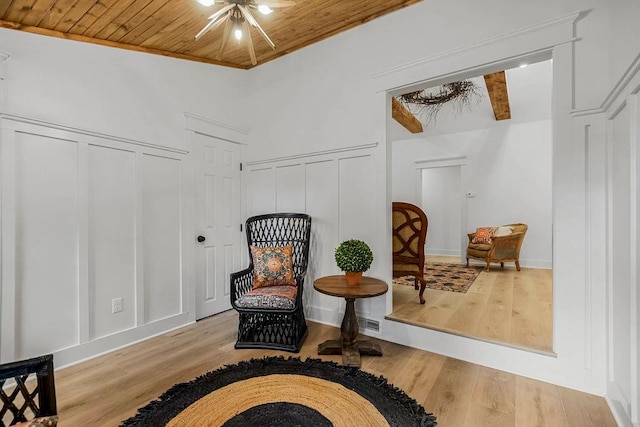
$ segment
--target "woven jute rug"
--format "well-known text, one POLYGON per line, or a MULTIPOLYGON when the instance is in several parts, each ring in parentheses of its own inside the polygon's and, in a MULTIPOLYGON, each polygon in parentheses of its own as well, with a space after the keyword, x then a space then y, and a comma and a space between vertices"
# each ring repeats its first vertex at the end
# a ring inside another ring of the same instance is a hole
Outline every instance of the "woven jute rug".
MULTIPOLYGON (((482 266, 472 266, 466 267, 465 265, 448 263, 427 262, 425 265, 425 270, 426 288, 431 289, 448 291, 466 293, 482 270, 482 266)), ((414 279, 412 275, 393 279, 394 284, 414 286, 414 279)))
POLYGON ((265 357, 227 366, 199 377, 190 382, 175 385, 156 400, 138 410, 137 415, 123 422, 121 426, 223 426, 227 427, 266 426, 403 426, 436 426, 436 419, 414 400, 384 379, 355 368, 310 358, 303 361, 299 358, 265 357))

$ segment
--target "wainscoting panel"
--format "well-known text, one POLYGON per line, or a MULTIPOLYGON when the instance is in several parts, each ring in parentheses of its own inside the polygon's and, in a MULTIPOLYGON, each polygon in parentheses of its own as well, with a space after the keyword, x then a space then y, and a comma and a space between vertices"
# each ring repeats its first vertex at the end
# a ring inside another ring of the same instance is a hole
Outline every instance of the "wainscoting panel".
POLYGON ((99 146, 88 146, 88 178, 89 282, 89 311, 91 318, 89 335, 91 339, 97 338, 134 327, 136 322, 135 299, 136 270, 135 257, 135 152, 99 146), (122 298, 122 312, 112 313, 112 301, 116 298, 122 298))
POLYGON ((78 176, 78 142, 32 134, 17 132, 15 138, 15 322, 16 329, 15 352, 17 357, 26 358, 45 353, 51 349, 71 346, 78 343, 78 176))
POLYGON ((276 167, 276 192, 277 196, 276 205, 278 212, 304 212, 305 206, 305 176, 304 165, 298 164, 276 167))
POLYGON ((606 111, 607 122, 608 174, 608 201, 608 264, 607 309, 608 345, 607 398, 620 425, 637 425, 640 421, 640 365, 638 311, 639 300, 638 283, 640 265, 638 261, 640 230, 638 195, 640 188, 640 175, 638 171, 640 164, 640 102, 638 95, 640 88, 640 56, 627 83, 606 111))
MULTIPOLYGON (((305 212, 312 216, 312 236, 310 253, 314 255, 310 257, 308 273, 310 277, 320 277, 322 272, 330 272, 336 269, 333 253, 338 243, 338 199, 335 195, 338 188, 337 162, 332 160, 309 163, 305 164, 305 183, 306 205, 305 212)), ((307 306, 324 307, 330 307, 337 311, 340 302, 338 299, 313 291, 306 291, 305 296, 307 306)))
POLYGON ((180 211, 181 200, 180 177, 180 161, 173 159, 152 155, 144 155, 142 163, 142 177, 144 192, 142 204, 144 229, 143 251, 144 255, 144 303, 145 323, 154 321, 180 313, 182 305, 181 300, 181 292, 180 211))
POLYGON ((269 167, 261 166, 260 168, 248 170, 247 194, 248 200, 247 209, 248 217, 261 214, 276 212, 277 199, 276 184, 276 173, 274 167, 269 167))
POLYGON ((0 287, 0 363, 53 352, 58 368, 186 324, 189 318, 189 306, 183 305, 186 288, 183 261, 183 230, 188 219, 184 211, 185 153, 148 144, 17 116, 0 115, 2 132, 1 207, 2 280, 0 287))
MULTIPOLYGON (((259 161, 247 164, 248 182, 247 196, 250 215, 280 211, 306 212, 312 216, 312 242, 307 280, 308 285, 305 289, 305 305, 312 319, 333 324, 341 324, 344 300, 320 294, 312 289, 313 281, 319 277, 342 273, 335 264, 334 250, 342 240, 354 238, 365 240, 373 246, 371 231, 374 225, 376 195, 372 194, 373 160, 373 150, 377 145, 355 147, 351 150, 342 149, 336 152, 313 153, 269 161, 259 161)), ((371 315, 372 299, 358 300, 356 307, 359 317, 381 319, 371 315)))

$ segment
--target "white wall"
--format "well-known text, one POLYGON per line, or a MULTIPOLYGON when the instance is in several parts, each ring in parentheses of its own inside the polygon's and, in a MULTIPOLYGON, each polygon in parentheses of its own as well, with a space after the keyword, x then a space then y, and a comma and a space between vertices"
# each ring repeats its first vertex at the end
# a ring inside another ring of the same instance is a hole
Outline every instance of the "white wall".
POLYGON ((84 129, 162 146, 185 149, 185 111, 242 128, 246 126, 243 116, 235 113, 244 107, 246 72, 238 70, 84 43, 64 40, 0 28, 0 52, 6 52, 11 56, 2 64, 4 81, 0 81, 5 97, 2 107, 4 112, 84 129))
MULTIPOLYGON (((416 170, 450 158, 462 158, 461 193, 473 192, 474 198, 465 198, 463 203, 465 223, 462 230, 463 236, 481 226, 494 226, 519 222, 528 224, 529 229, 521 251, 521 265, 531 267, 552 268, 552 129, 550 120, 513 124, 508 121, 496 122, 491 128, 473 131, 432 136, 426 139, 396 141, 392 142, 392 200, 402 200, 419 204, 416 170)), ((430 220, 430 231, 439 225, 430 220)), ((423 206, 428 215, 429 206, 423 206)))
MULTIPOLYGON (((598 110, 639 50, 638 39, 626 37, 635 28, 630 24, 619 30, 610 19, 612 15, 630 13, 624 22, 638 20, 637 8, 629 1, 612 3, 600 0, 526 3, 497 0, 487 2, 447 1, 425 1, 261 66, 251 72, 252 103, 255 107, 249 138, 252 161, 298 155, 380 141, 380 157, 386 148, 386 122, 390 107, 384 93, 387 89, 393 94, 422 81, 437 84, 449 76, 470 77, 507 65, 515 66, 521 56, 548 50, 554 60, 553 139, 553 171, 545 173, 542 192, 537 193, 537 184, 519 169, 523 184, 542 200, 548 195, 548 178, 553 175, 554 273, 554 358, 520 351, 384 321, 382 335, 386 339, 599 394, 605 394, 606 372, 605 288, 601 280, 606 267, 600 252, 605 243, 602 193, 598 193, 606 179, 602 174, 602 133, 598 133, 598 110), (589 140, 573 130, 580 123, 590 126, 589 140), (632 48, 612 50, 618 43, 632 43, 632 48), (579 108, 585 113, 575 120, 570 113, 579 108), (452 10, 458 12, 455 20, 449 19, 452 10), (584 11, 577 17, 569 14, 584 11)), ((358 193, 374 200, 380 210, 374 233, 374 271, 390 279, 384 254, 388 248, 390 191, 387 185, 388 162, 380 161, 372 180, 363 184, 358 193)), ((503 223, 516 216, 538 229, 548 229, 550 218, 521 212, 491 212, 485 205, 492 205, 481 184, 477 186, 477 218, 472 223, 503 223)), ((507 155, 519 154, 520 148, 497 149, 501 144, 514 143, 509 134, 518 130, 511 129, 479 131, 480 141, 512 176, 517 166, 507 164, 507 155)), ((529 141, 548 138, 549 125, 522 125, 519 136, 529 141)), ((527 258, 548 261, 550 247, 547 233, 544 242, 535 242, 534 232, 525 245, 543 249, 527 258)), ((502 183, 500 170, 481 176, 477 168, 469 174, 486 185, 489 177, 502 183)), ((529 146, 527 154, 548 159, 550 146, 537 150, 529 146)), ((317 274, 330 274, 327 266, 317 274)), ((478 159, 486 160, 478 150, 478 159)), ((513 185, 504 194, 515 191, 513 185)))
MULTIPOLYGON (((636 0, 575 0, 534 2, 434 0, 422 2, 245 72, 48 38, 0 29, 0 50, 12 54, 2 65, 1 105, 4 111, 174 149, 184 147, 184 111, 250 129, 248 157, 257 168, 263 160, 271 180, 264 187, 286 191, 264 199, 275 210, 278 202, 300 207, 301 189, 277 180, 276 165, 294 166, 296 154, 308 159, 326 155, 330 164, 307 162, 286 176, 300 177, 305 170, 305 208, 318 217, 314 246, 322 261, 315 265, 317 276, 336 272, 327 255, 363 214, 332 205, 339 202, 341 189, 367 201, 366 225, 376 258, 370 274, 390 279, 390 242, 390 181, 388 175, 386 119, 390 111, 386 92, 423 81, 435 82, 451 74, 470 77, 486 64, 514 62, 522 54, 551 49, 554 60, 554 284, 554 337, 557 359, 390 322, 382 322, 382 338, 604 395, 607 381, 606 326, 605 248, 603 146, 602 105, 640 49, 635 33, 640 14, 636 0), (370 159, 361 176, 349 171, 357 186, 357 192, 340 176, 342 156, 358 146, 378 143, 374 148, 367 148, 370 159), (333 184, 334 193, 325 193, 325 183, 333 184), (585 11, 576 21, 569 13, 585 11), (250 118, 242 114, 250 104, 250 118)), ((69 353, 69 359, 77 360, 159 332, 142 324, 126 340, 108 339, 84 352, 69 353)), ((16 298, 6 284, 15 280, 3 267, 1 338, 15 339, 15 325, 5 309, 7 298, 16 298)), ((335 324, 342 315, 332 300, 316 303, 316 318, 335 324)), ((391 310, 390 298, 377 298, 367 304, 378 317, 391 310)), ((3 257, 6 253, 6 222, 15 220, 3 213, 3 257)), ((16 166, 3 155, 3 174, 16 166)), ((86 323, 79 322, 80 336, 89 335, 86 323)), ((81 305, 80 319, 89 319, 87 307, 81 305)), ((65 253, 66 262, 73 262, 73 252, 65 253)), ((58 164, 51 173, 62 173, 58 164)), ((60 338, 65 345, 70 334, 60 338)), ((67 263, 67 275, 74 266, 67 263)))
POLYGON ((0 112, 2 116, 2 286, 0 290, 0 360, 5 361, 53 351, 58 367, 194 322, 193 163, 187 142, 187 128, 207 133, 212 126, 222 129, 224 139, 246 125, 245 116, 236 113, 245 108, 247 75, 244 71, 0 29, 0 51, 9 55, 0 65, 0 112), (124 311, 112 314, 112 299, 122 297, 124 311), (198 124, 198 116, 212 121, 207 125, 198 124))

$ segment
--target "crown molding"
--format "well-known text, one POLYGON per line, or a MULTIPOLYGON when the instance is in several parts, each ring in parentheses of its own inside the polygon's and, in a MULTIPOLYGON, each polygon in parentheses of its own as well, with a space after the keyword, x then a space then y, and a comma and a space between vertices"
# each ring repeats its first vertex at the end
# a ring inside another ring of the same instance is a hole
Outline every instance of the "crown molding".
MULTIPOLYGON (((549 21, 500 35, 475 43, 415 60, 401 65, 377 72, 372 74, 372 78, 376 79, 433 62, 451 56, 458 55, 521 37, 528 36, 562 27, 573 26, 574 23, 584 12, 575 12, 549 21)), ((576 40, 575 34, 567 37, 564 41, 555 41, 555 45, 572 42, 576 40)))

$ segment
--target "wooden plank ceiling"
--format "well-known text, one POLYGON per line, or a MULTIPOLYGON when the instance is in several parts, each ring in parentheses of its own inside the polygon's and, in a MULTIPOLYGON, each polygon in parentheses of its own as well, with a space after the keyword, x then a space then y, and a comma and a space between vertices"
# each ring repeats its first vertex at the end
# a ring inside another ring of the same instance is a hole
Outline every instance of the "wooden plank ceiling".
MULTIPOLYGON (((216 57, 224 26, 218 27, 195 42, 194 36, 208 23, 208 17, 222 6, 218 4, 207 8, 192 0, 0 0, 0 27, 57 37, 203 62, 245 69, 252 68, 245 41, 238 43, 234 40, 229 43, 219 61, 216 57)), ((259 65, 391 12, 422 0, 296 0, 296 6, 276 9, 269 15, 256 14, 256 19, 275 44, 277 49, 272 50, 255 29, 251 28, 251 36, 259 65)))

